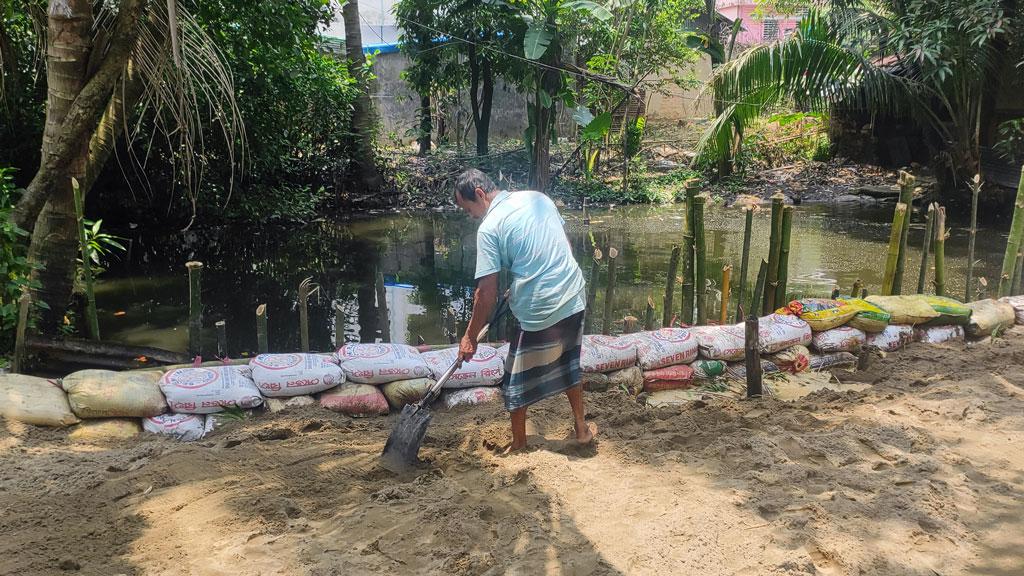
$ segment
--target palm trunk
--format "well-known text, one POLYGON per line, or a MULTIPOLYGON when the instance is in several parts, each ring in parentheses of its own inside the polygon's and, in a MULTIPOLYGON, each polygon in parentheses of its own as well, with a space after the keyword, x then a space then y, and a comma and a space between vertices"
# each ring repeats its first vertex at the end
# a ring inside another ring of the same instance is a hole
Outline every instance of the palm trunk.
POLYGON ((382 179, 374 161, 373 140, 373 124, 372 109, 369 98, 368 85, 363 70, 365 59, 362 48, 358 0, 349 0, 342 6, 342 15, 344 22, 346 55, 350 74, 356 81, 359 92, 353 104, 352 121, 352 128, 355 138, 354 161, 357 177, 366 190, 373 191, 379 190, 382 184, 382 179))
POLYGON ((421 95, 419 115, 419 131, 417 140, 418 146, 418 155, 424 156, 430 151, 433 126, 433 122, 431 104, 431 100, 429 94, 421 95))

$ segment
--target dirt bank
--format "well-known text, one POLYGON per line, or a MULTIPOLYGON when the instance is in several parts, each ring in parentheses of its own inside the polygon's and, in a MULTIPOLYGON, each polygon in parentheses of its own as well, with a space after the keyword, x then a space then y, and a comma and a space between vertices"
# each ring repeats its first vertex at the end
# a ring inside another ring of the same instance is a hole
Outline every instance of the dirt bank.
POLYGON ((1016 328, 1003 339, 981 345, 912 346, 844 379, 872 384, 864 392, 820 392, 793 403, 716 400, 680 408, 645 409, 620 393, 589 394, 588 412, 602 429, 597 449, 580 449, 559 439, 568 431, 568 411, 563 400, 547 401, 531 412, 534 451, 505 458, 494 451, 509 440, 504 413, 497 405, 437 414, 423 452, 433 465, 415 474, 395 478, 375 463, 393 419, 354 420, 312 407, 232 424, 196 444, 182 444, 155 438, 110 446, 71 444, 63 432, 0 424, 0 574, 179 574, 224 575, 437 574, 860 574, 883 575, 1022 574, 1024 556, 1024 330, 1016 328))

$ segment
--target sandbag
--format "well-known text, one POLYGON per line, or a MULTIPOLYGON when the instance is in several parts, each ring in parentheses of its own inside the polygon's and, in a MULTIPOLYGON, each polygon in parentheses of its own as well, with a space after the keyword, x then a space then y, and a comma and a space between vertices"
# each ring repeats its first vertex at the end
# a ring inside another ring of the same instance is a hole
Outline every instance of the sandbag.
MULTIPOLYGON (((442 386, 446 389, 454 389, 487 386, 494 386, 500 383, 504 375, 504 367, 505 361, 492 346, 479 345, 476 353, 471 360, 462 364, 442 386)), ((459 347, 454 347, 441 350, 422 353, 422 357, 431 371, 433 378, 438 379, 446 372, 457 359, 459 355, 459 347)))
POLYGON ((662 408, 675 407, 688 404, 695 401, 700 400, 705 396, 704 392, 694 389, 678 389, 676 390, 666 390, 653 393, 646 396, 645 403, 648 407, 655 408, 662 408))
POLYGON ((972 311, 968 306, 954 299, 942 296, 926 295, 918 296, 932 307, 939 316, 924 323, 929 326, 965 325, 969 322, 972 311))
POLYGON ((698 341, 686 328, 663 328, 659 330, 648 332, 643 332, 622 337, 626 339, 631 339, 636 345, 638 363, 643 371, 692 362, 698 356, 698 341))
POLYGON ((502 398, 502 392, 500 388, 494 387, 476 387, 450 391, 444 393, 443 397, 443 401, 448 410, 458 406, 471 405, 500 401, 502 398))
POLYGON ((771 314, 759 319, 759 348, 762 353, 770 354, 795 345, 805 346, 810 344, 812 337, 812 330, 808 323, 797 317, 789 315, 771 314))
POLYGON ((808 323, 812 330, 817 332, 829 330, 845 324, 857 314, 857 309, 839 300, 819 298, 807 298, 792 301, 775 312, 779 314, 788 314, 796 316, 808 323))
POLYGON ((280 397, 272 397, 264 398, 264 407, 272 413, 278 413, 286 410, 293 409, 316 404, 317 400, 311 395, 300 395, 302 396, 280 397))
POLYGON ((643 372, 643 392, 653 393, 664 390, 670 390, 688 388, 693 386, 694 376, 694 369, 686 365, 675 365, 656 369, 643 372))
POLYGON ((689 365, 694 371, 694 380, 711 379, 725 374, 726 368, 725 362, 717 360, 712 360, 698 359, 689 365))
POLYGON ((117 418, 109 419, 92 419, 84 420, 72 429, 68 436, 69 440, 85 442, 101 442, 131 439, 142 433, 139 419, 117 418))
POLYGON ((920 295, 881 296, 873 295, 865 299, 870 303, 875 305, 890 314, 890 323, 898 325, 914 325, 924 323, 939 317, 940 313, 935 311, 931 305, 920 295))
POLYGON ((914 340, 918 342, 934 344, 953 341, 957 341, 962 342, 965 338, 965 331, 963 326, 957 325, 939 326, 915 327, 914 332, 914 340))
POLYGON ((244 409, 258 407, 262 402, 262 397, 257 387, 247 375, 250 371, 249 367, 225 366, 215 367, 191 367, 172 370, 166 373, 160 381, 160 388, 167 400, 167 404, 173 412, 196 414, 210 414, 223 411, 225 407, 236 407, 244 409))
POLYGON ((828 354, 812 355, 810 359, 809 368, 814 371, 840 367, 841 366, 854 366, 857 362, 857 356, 849 352, 837 352, 828 354))
POLYGON ((967 335, 973 337, 984 337, 1002 331, 1010 327, 1015 323, 1016 315, 1013 306, 1005 302, 1001 302, 991 299, 974 301, 968 304, 972 312, 969 322, 966 327, 967 335))
POLYGON ((730 361, 743 359, 745 355, 744 345, 745 341, 745 328, 743 324, 714 326, 704 326, 692 328, 691 333, 697 338, 700 355, 706 359, 726 361, 730 361))
POLYGON ((1024 295, 1012 296, 1000 298, 999 301, 1008 304, 1014 308, 1016 321, 1017 324, 1024 324, 1024 295))
POLYGON ((284 397, 308 395, 326 390, 344 382, 344 376, 340 367, 327 356, 315 354, 290 353, 288 354, 261 354, 252 359, 249 364, 253 381, 263 395, 269 397, 284 397))
POLYGON ((610 388, 608 374, 597 372, 581 372, 581 382, 584 390, 590 392, 605 392, 610 388))
POLYGON ((422 378, 430 376, 430 370, 420 354, 414 347, 401 344, 346 344, 337 351, 336 356, 347 380, 360 383, 381 384, 395 381, 422 378))
POLYGON ((436 381, 426 378, 417 378, 390 382, 383 385, 381 389, 390 406, 399 410, 406 405, 415 403, 422 399, 426 394, 428 390, 436 381))
POLYGON ((389 407, 388 402, 381 390, 371 384, 345 383, 320 395, 320 403, 323 408, 355 417, 383 416, 389 414, 389 407))
POLYGON ((580 365, 582 372, 596 372, 605 373, 623 369, 636 364, 637 360, 637 353, 635 341, 629 337, 617 337, 601 335, 583 335, 580 365))
POLYGON ((880 308, 862 299, 856 298, 840 299, 840 300, 857 311, 856 315, 847 322, 847 325, 860 330, 866 333, 873 333, 882 332, 889 324, 891 320, 891 315, 880 308))
POLYGON ((768 358, 779 370, 789 372, 793 374, 805 371, 810 368, 810 360, 812 356, 807 347, 802 345, 795 345, 780 351, 772 355, 768 358))
POLYGON ((812 339, 812 346, 818 351, 822 353, 840 352, 843 351, 852 352, 860 349, 864 344, 866 340, 866 334, 862 331, 856 328, 849 326, 842 326, 826 331, 815 333, 812 339))
POLYGON ((608 387, 611 389, 623 388, 632 394, 638 394, 643 385, 643 374, 641 370, 638 366, 632 366, 621 370, 609 373, 608 387))
POLYGON ((80 418, 98 418, 129 417, 142 418, 159 415, 167 411, 167 405, 159 384, 162 374, 156 371, 140 372, 118 372, 107 370, 82 370, 64 377, 61 382, 62 388, 68 395, 68 401, 73 412, 80 418))
POLYGON ((887 327, 884 331, 877 333, 868 335, 866 339, 865 346, 887 352, 898 350, 913 340, 913 326, 909 325, 894 324, 887 327))
POLYGON ((502 361, 506 361, 510 352, 510 343, 505 343, 495 349, 502 361))
POLYGON ((206 416, 194 414, 183 414, 169 413, 142 419, 142 428, 147 432, 155 434, 170 436, 183 441, 194 441, 202 438, 206 432, 206 416))
POLYGON ((62 427, 76 424, 80 420, 72 411, 65 393, 59 386, 46 379, 16 374, 0 374, 0 417, 33 425, 62 427))

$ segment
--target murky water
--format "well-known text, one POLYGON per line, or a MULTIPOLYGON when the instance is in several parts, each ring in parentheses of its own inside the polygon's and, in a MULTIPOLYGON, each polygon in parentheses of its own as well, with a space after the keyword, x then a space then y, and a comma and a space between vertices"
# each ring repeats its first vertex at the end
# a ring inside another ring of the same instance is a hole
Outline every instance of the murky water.
MULTIPOLYGON (((251 354, 256 349, 255 308, 264 302, 268 308, 271 350, 296 350, 299 346, 297 288, 302 279, 310 276, 320 289, 309 300, 310 337, 313 350, 330 350, 334 347, 336 319, 332 301, 341 305, 346 340, 449 343, 465 329, 473 285, 475 222, 454 212, 428 212, 321 223, 298 228, 227 228, 154 237, 139 229, 131 236, 131 250, 104 275, 96 290, 103 338, 182 351, 186 348, 188 284, 184 265, 187 260, 202 260, 206 356, 214 355, 214 321, 226 320, 230 355, 251 354)), ((872 294, 880 289, 892 209, 891 205, 814 205, 796 207, 792 236, 789 292, 794 295, 828 295, 836 285, 846 294, 858 278, 872 294)), ((684 211, 681 207, 626 207, 592 212, 590 225, 585 227, 581 212, 566 212, 568 234, 589 280, 591 240, 606 253, 610 245, 619 251, 612 317, 620 321, 627 313, 642 318, 649 296, 655 302, 660 320, 671 246, 681 242, 684 211)), ((743 214, 738 209, 711 208, 706 215, 710 316, 717 319, 722 266, 732 264, 734 290, 738 283, 742 245, 743 214)), ((947 294, 963 298, 968 233, 955 227, 946 243, 947 294)), ((995 281, 1000 264, 1007 231, 987 229, 978 234, 976 274, 995 281)), ((768 256, 769 210, 756 214, 747 284, 752 286, 760 258, 768 256)), ((910 232, 911 255, 907 263, 905 291, 916 289, 924 224, 917 217, 910 232)), ((594 317, 604 313, 606 259, 600 269, 594 317)), ((674 306, 678 312, 680 301, 677 284, 674 306)))

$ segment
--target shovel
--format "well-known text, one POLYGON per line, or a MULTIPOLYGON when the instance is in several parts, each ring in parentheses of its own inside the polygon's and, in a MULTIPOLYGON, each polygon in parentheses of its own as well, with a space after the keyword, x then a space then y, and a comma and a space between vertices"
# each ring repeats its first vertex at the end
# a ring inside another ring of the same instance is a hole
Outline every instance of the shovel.
MULTIPOLYGON (((409 469, 420 463, 418 452, 432 418, 432 413, 429 407, 439 394, 444 384, 462 364, 461 355, 430 388, 419 402, 407 405, 403 408, 396 425, 386 443, 381 458, 382 466, 392 472, 399 473, 409 469)), ((492 323, 495 323, 507 310, 507 292, 495 312, 490 322, 483 327, 478 335, 478 342, 485 337, 492 323)))

